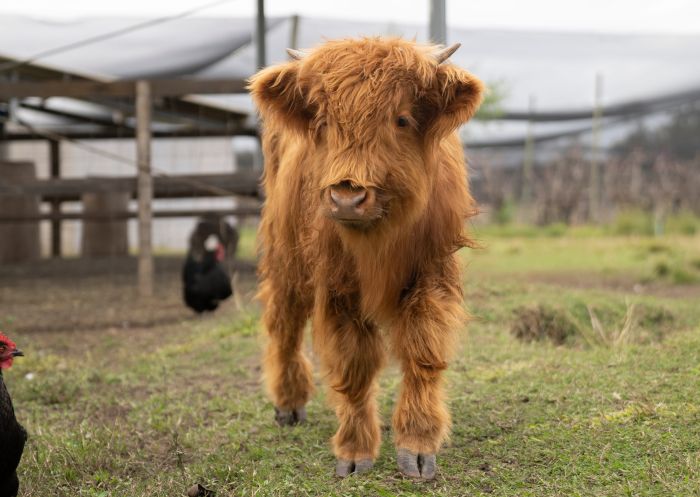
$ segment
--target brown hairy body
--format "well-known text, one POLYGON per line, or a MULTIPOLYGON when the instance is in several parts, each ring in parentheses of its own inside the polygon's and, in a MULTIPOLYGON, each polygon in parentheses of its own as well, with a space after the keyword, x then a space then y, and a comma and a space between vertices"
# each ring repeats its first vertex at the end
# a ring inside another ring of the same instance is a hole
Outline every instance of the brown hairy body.
POLYGON ((264 322, 269 338, 264 358, 265 381, 282 423, 292 423, 304 417, 303 408, 313 392, 312 369, 302 350, 303 329, 311 318, 314 344, 340 425, 332 441, 340 476, 368 468, 379 453, 380 426, 376 403, 377 377, 388 349, 400 362, 404 379, 392 420, 401 471, 412 476, 434 477, 434 456, 448 434, 451 419, 445 405, 442 374, 454 349, 455 334, 464 320, 460 270, 455 251, 470 243, 464 229, 465 220, 476 211, 469 191, 462 147, 454 130, 474 113, 480 101, 483 85, 469 73, 434 58, 435 49, 399 39, 365 39, 328 42, 302 59, 263 70, 253 78, 250 89, 264 121, 263 149, 266 160, 264 187, 267 195, 259 231, 260 254, 260 298, 264 305, 264 322))

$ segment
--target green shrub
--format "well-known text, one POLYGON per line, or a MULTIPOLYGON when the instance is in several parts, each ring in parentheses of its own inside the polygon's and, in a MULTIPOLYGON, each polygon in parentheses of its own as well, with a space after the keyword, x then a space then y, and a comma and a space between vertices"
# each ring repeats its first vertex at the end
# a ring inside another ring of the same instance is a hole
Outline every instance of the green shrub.
POLYGON ((566 235, 575 238, 587 238, 598 237, 602 236, 607 232, 603 226, 591 224, 586 224, 584 225, 576 225, 568 226, 568 229, 566 235))
POLYGON ((514 217, 515 207, 514 203, 510 200, 506 200, 494 214, 494 222, 500 225, 504 225, 508 224, 512 222, 514 217))
POLYGON ((481 238, 492 237, 513 238, 511 237, 530 238, 534 238, 541 235, 541 229, 533 225, 513 224, 507 224, 499 225, 493 224, 491 225, 485 225, 477 227, 475 230, 476 235, 481 238))
POLYGON ((560 237, 566 234, 568 230, 568 226, 563 223, 554 223, 543 227, 543 231, 546 236, 553 237, 560 237))
POLYGON ((666 232, 670 234, 676 234, 692 236, 700 232, 700 218, 692 213, 687 211, 683 211, 669 216, 666 221, 666 232))
POLYGON ((653 272, 655 276, 659 278, 663 278, 667 276, 671 273, 671 266, 669 262, 665 260, 659 260, 654 266, 653 272))
POLYGON ((647 252, 651 254, 663 253, 664 252, 666 253, 671 252, 671 248, 667 245, 663 243, 656 242, 652 242, 647 245, 647 252))
POLYGON ((652 214, 639 210, 626 210, 618 213, 615 217, 613 221, 609 226, 609 230, 611 234, 628 236, 632 235, 649 236, 654 235, 654 224, 652 214))
POLYGON ((691 284, 697 282, 698 278, 693 274, 688 271, 682 267, 677 267, 672 270, 671 279, 674 284, 681 284, 679 285, 687 284, 691 284))

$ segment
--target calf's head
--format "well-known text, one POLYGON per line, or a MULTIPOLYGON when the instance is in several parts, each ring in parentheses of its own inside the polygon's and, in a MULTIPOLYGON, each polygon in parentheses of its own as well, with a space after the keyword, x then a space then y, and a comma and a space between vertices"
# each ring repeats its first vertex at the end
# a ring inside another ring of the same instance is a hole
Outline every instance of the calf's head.
POLYGON ((348 229, 367 231, 383 223, 410 223, 426 208, 439 167, 439 143, 475 113, 481 101, 483 84, 469 73, 445 61, 460 45, 445 48, 419 45, 402 39, 363 38, 327 42, 307 54, 290 50, 292 61, 262 70, 252 78, 249 88, 266 126, 292 130, 307 150, 304 170, 321 199, 321 207, 326 215, 348 229))

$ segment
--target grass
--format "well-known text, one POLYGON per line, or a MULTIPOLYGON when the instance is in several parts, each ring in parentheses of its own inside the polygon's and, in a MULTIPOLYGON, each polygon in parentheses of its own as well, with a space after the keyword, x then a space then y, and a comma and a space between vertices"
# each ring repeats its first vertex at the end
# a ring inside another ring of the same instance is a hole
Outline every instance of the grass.
POLYGON ((692 236, 700 232, 700 217, 688 211, 675 212, 663 217, 656 217, 652 212, 636 209, 631 209, 618 211, 604 224, 590 225, 567 225, 560 222, 542 226, 523 224, 513 222, 514 213, 518 206, 514 204, 507 203, 502 211, 495 213, 495 223, 480 227, 485 231, 494 236, 523 237, 527 238, 542 237, 560 237, 564 236, 583 237, 612 236, 630 236, 675 235, 692 236))
MULTIPOLYGON (((393 365, 382 376, 381 412, 384 423, 382 452, 372 473, 339 481, 333 477, 333 461, 328 441, 336 426, 334 415, 325 405, 322 385, 308 407, 310 424, 283 430, 273 424, 272 406, 260 390, 258 311, 246 292, 242 311, 229 301, 216 315, 200 319, 187 317, 143 327, 70 329, 13 334, 26 353, 5 376, 19 416, 31 435, 20 468, 23 496, 181 496, 197 481, 222 496, 571 496, 645 496, 696 495, 700 486, 700 404, 697 387, 700 376, 700 284, 674 281, 674 266, 699 275, 700 241, 697 237, 637 238, 609 236, 491 236, 483 229, 479 236, 486 248, 464 254, 467 305, 474 318, 463 335, 462 345, 447 374, 454 425, 452 439, 439 455, 440 471, 436 482, 416 482, 400 477, 392 456, 390 417, 400 376, 393 365), (586 335, 603 334, 600 340, 566 340, 559 347, 547 340, 524 342, 511 335, 520 309, 541 307, 565 313, 586 335), (661 257, 671 266, 662 276, 654 270, 661 257), (636 326, 629 325, 631 304, 636 326)), ((42 280, 41 285, 26 284, 36 300, 61 290, 72 299, 67 283, 42 280)), ((15 302, 12 319, 3 324, 9 334, 26 319, 15 302)), ((174 289, 163 286, 162 297, 172 307, 179 297, 174 276, 174 289)))

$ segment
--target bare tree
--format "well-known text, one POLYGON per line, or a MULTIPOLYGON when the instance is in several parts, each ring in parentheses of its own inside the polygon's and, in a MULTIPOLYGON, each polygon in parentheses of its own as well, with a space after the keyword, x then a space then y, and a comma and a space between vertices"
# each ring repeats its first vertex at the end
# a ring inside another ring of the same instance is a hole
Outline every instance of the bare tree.
POLYGON ((535 191, 535 199, 537 214, 537 223, 542 224, 549 224, 557 222, 573 223, 581 220, 587 209, 587 195, 589 168, 588 162, 584 160, 579 147, 568 149, 564 155, 553 163, 541 168, 536 172, 535 191))

